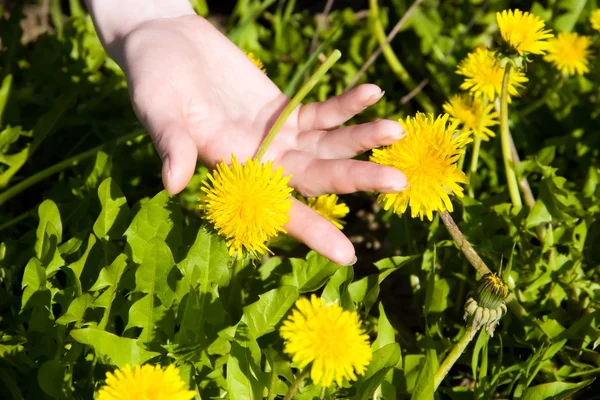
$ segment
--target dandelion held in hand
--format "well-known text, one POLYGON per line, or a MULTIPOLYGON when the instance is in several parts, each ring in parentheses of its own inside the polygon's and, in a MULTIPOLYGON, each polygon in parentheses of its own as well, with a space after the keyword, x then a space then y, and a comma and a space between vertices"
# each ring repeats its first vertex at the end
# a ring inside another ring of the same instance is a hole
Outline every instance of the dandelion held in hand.
POLYGON ((316 297, 313 293, 310 300, 303 297, 296 302, 296 308, 284 323, 280 331, 281 335, 286 341, 284 351, 292 356, 294 362, 299 363, 299 367, 303 368, 312 363, 310 373, 311 378, 314 383, 326 387, 331 386, 334 381, 341 387, 344 379, 351 380, 356 380, 358 375, 363 375, 372 358, 372 354, 368 336, 361 328, 358 313, 343 310, 337 303, 325 304, 324 300, 316 297))
POLYGON ((416 117, 400 120, 406 131, 405 137, 392 145, 381 149, 374 149, 371 160, 379 164, 390 166, 398 169, 405 174, 409 183, 409 187, 400 193, 379 195, 378 201, 383 202, 385 210, 391 209, 399 215, 403 214, 410 204, 412 217, 419 216, 422 220, 424 215, 432 221, 434 211, 453 211, 453 207, 449 197, 450 192, 463 197, 463 189, 459 184, 468 184, 468 177, 457 167, 456 163, 463 152, 462 147, 471 141, 470 132, 456 133, 459 121, 455 119, 450 119, 448 114, 444 114, 436 118, 431 114, 417 113, 416 117))
POLYGON ((553 37, 550 30, 545 30, 545 23, 542 19, 527 12, 523 12, 517 9, 515 10, 505 10, 496 14, 496 20, 502 37, 507 44, 520 55, 522 56, 526 53, 537 54, 543 54, 548 47, 547 39, 553 37))
POLYGON ((491 103, 484 106, 484 101, 467 93, 461 93, 451 97, 449 102, 445 103, 443 107, 445 111, 453 117, 459 120, 463 126, 463 130, 468 131, 473 131, 476 136, 481 135, 482 140, 488 141, 490 137, 495 137, 495 134, 489 127, 499 124, 498 118, 498 114, 491 103), (480 125, 482 129, 479 131, 480 125))
POLYGON ((586 36, 581 36, 573 32, 560 32, 556 38, 549 39, 548 53, 543 59, 552 63, 555 68, 565 75, 582 75, 589 71, 589 61, 591 54, 590 47, 592 43, 591 39, 586 36))
POLYGON ((342 219, 348 214, 350 210, 346 204, 342 202, 338 203, 339 197, 334 194, 326 194, 318 197, 311 197, 309 198, 299 197, 300 201, 334 224, 338 229, 342 229, 345 223, 342 219))
POLYGON ((129 366, 125 366, 122 370, 117 370, 113 373, 108 372, 106 375, 106 385, 99 389, 97 400, 146 400, 150 399, 159 400, 187 400, 191 399, 195 396, 195 392, 187 390, 187 387, 181 378, 178 370, 174 365, 170 365, 165 369, 158 365, 136 365, 133 369, 129 366))
POLYGON ((203 183, 202 191, 206 194, 201 199, 203 203, 199 206, 205 213, 207 219, 213 223, 218 233, 226 239, 230 255, 237 253, 238 257, 242 255, 244 250, 256 256, 270 252, 265 243, 280 233, 286 233, 283 227, 289 220, 289 213, 292 203, 291 194, 292 190, 287 184, 291 176, 283 177, 284 171, 280 166, 274 172, 271 162, 264 164, 248 158, 245 165, 238 164, 236 157, 232 155, 232 164, 230 168, 224 161, 218 164, 215 170, 207 175, 207 179, 203 183))
MULTIPOLYGON (((502 87, 503 71, 493 53, 485 48, 477 48, 466 57, 459 65, 457 69, 457 74, 465 76, 465 80, 460 87, 463 90, 468 90, 474 93, 477 97, 483 96, 492 102, 500 95, 502 87)), ((508 101, 511 101, 510 96, 518 96, 518 88, 524 87, 523 83, 529 81, 522 72, 512 73, 509 79, 508 90, 508 101)))

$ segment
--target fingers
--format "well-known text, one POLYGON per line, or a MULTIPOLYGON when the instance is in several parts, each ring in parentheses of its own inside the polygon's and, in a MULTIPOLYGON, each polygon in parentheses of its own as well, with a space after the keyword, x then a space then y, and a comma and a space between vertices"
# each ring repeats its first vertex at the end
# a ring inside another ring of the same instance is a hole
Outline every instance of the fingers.
POLYGON ((355 251, 353 245, 345 235, 329 221, 295 198, 290 213, 290 222, 284 227, 290 236, 304 243, 309 247, 335 263, 343 265, 350 265, 356 263, 355 251))
POLYGON ((398 122, 390 120, 380 120, 369 123, 345 127, 332 131, 309 131, 301 133, 298 137, 297 141, 297 145, 300 150, 311 153, 320 158, 333 159, 340 158, 351 158, 373 148, 393 144, 404 136, 405 133, 402 127, 398 122))
POLYGON ((293 171, 289 184, 304 196, 313 197, 328 193, 345 194, 360 191, 373 191, 385 193, 395 193, 404 190, 407 186, 407 181, 405 175, 395 168, 384 166, 370 162, 353 160, 325 160, 317 158, 310 154, 296 151, 287 153, 282 159, 281 163, 287 171, 293 171))
POLYGON ((330 129, 339 126, 369 106, 375 104, 384 94, 378 86, 371 84, 364 84, 345 93, 322 102, 311 103, 301 107, 298 116, 298 127, 300 131, 306 130, 325 129, 330 129))
POLYGON ((197 145, 192 138, 186 128, 178 124, 167 124, 159 130, 152 134, 153 140, 158 151, 163 159, 162 174, 163 183, 169 195, 174 195, 182 191, 190 181, 194 173, 198 156, 197 145))

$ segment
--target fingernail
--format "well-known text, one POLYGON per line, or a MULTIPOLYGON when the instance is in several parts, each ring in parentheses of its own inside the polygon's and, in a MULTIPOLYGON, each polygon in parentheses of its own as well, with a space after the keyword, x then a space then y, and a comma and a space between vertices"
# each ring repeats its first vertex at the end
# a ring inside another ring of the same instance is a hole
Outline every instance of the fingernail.
POLYGON ((378 101, 384 96, 385 92, 386 91, 380 91, 382 92, 372 95, 369 99, 372 105, 378 101))
POLYGON ((393 184, 389 186, 384 187, 381 191, 384 193, 395 193, 403 191, 407 189, 409 185, 406 183, 405 185, 395 184, 393 184))
POLYGON ((392 140, 397 140, 401 139, 406 135, 406 131, 400 126, 400 129, 398 130, 394 131, 388 135, 388 138, 392 140))
POLYGON ((171 182, 172 178, 171 177, 171 172, 169 156, 165 156, 163 160, 163 170, 162 168, 163 183, 168 194, 171 198, 173 196, 173 192, 171 182))
POLYGON ((357 258, 358 257, 354 256, 353 261, 351 263, 347 264, 344 265, 347 266, 351 266, 355 264, 356 264, 357 260, 357 258))

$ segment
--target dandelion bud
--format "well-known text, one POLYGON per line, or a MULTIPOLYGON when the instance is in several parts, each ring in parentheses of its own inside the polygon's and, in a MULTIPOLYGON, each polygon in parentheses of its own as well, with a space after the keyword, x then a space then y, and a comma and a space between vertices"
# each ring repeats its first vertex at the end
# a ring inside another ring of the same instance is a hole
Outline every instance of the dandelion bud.
POLYGON ((477 287, 471 294, 465 304, 465 310, 464 319, 472 318, 471 325, 472 336, 485 324, 488 335, 492 336, 499 321, 507 312, 505 300, 508 295, 508 286, 500 277, 493 273, 490 273, 483 276, 479 282, 477 287))

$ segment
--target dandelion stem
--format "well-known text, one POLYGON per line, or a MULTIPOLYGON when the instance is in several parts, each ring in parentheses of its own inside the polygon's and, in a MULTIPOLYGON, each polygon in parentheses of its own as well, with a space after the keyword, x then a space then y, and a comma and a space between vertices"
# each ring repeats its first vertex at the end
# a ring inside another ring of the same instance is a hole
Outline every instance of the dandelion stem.
POLYGON ((469 173, 470 180, 468 189, 470 197, 474 197, 474 189, 471 181, 471 177, 477 172, 478 164, 478 160, 480 151, 483 132, 484 122, 484 116, 487 105, 488 107, 488 102, 487 97, 482 104, 482 107, 480 119, 478 122, 478 127, 474 137, 473 148, 469 173))
POLYGON ((326 60, 310 77, 302 86, 284 109, 281 114, 277 119, 265 138, 262 143, 256 154, 255 159, 259 161, 261 160, 269 146, 287 119, 306 96, 333 65, 338 61, 341 56, 341 52, 336 49, 332 53, 326 60))
POLYGON ((514 207, 520 209, 522 206, 522 201, 520 195, 519 188, 515 172, 513 168, 511 146, 511 139, 508 124, 508 89, 510 74, 512 65, 510 62, 506 64, 503 77, 502 86, 500 106, 500 120, 501 134, 502 154, 505 168, 507 183, 512 203, 514 207))
POLYGON ((295 394, 296 394, 304 380, 308 375, 310 371, 310 365, 303 370, 294 382, 290 387, 288 391, 284 397, 283 400, 291 400, 295 394))
POLYGON ((482 276, 488 273, 491 273, 491 271, 466 238, 456 224, 448 211, 444 211, 439 213, 442 220, 448 231, 461 250, 468 260, 473 266, 482 276))
POLYGON ((456 362, 460 356, 464 351, 475 335, 477 331, 470 323, 465 331, 458 341, 453 347, 450 352, 446 357, 434 375, 434 391, 437 389, 452 367, 456 362))

